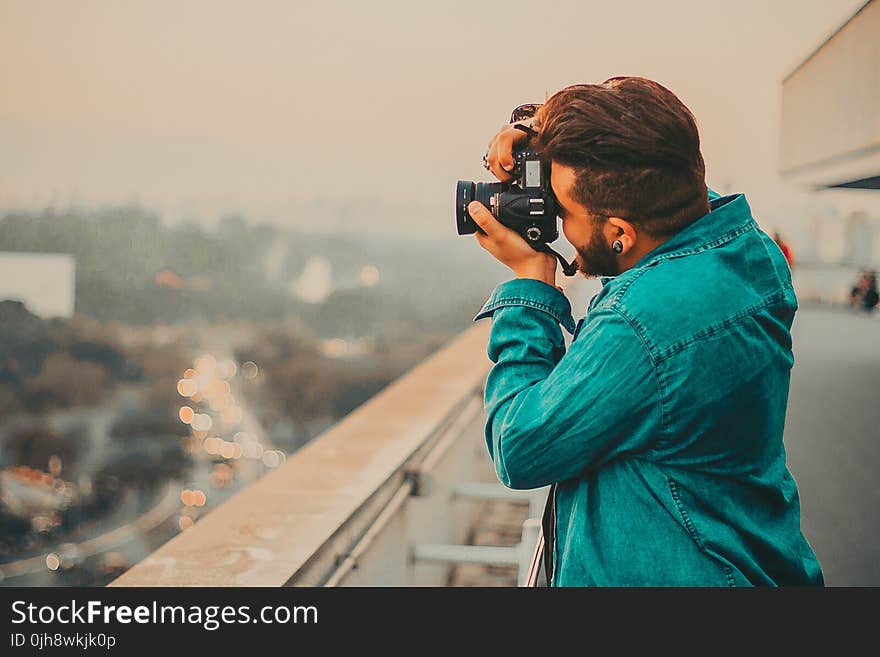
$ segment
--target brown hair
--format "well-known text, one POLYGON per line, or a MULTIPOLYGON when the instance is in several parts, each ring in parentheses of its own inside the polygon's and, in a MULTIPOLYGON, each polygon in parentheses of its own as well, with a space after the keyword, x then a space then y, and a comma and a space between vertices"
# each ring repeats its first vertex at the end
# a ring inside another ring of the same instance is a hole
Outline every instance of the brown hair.
POLYGON ((535 146, 543 158, 574 168, 577 176, 572 195, 599 218, 617 216, 632 222, 653 236, 670 236, 709 212, 704 164, 696 122, 690 110, 670 91, 656 82, 640 77, 617 77, 600 84, 581 84, 568 87, 554 94, 539 110, 535 124, 538 133, 535 146))

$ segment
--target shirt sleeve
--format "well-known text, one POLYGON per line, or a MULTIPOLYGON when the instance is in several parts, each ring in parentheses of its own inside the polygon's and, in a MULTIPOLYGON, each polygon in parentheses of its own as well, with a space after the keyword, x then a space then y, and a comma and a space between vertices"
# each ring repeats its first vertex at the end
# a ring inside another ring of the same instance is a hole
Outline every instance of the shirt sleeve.
MULTIPOLYGON (((475 317, 474 321, 493 315, 494 311, 502 307, 517 306, 526 306, 543 312, 555 321, 547 326, 554 326, 558 332, 559 325, 564 326, 570 333, 574 333, 575 325, 572 315, 570 303, 559 289, 537 279, 513 279, 497 286, 493 293, 475 317)), ((561 331, 559 337, 561 342, 561 331)))
MULTIPOLYGON (((536 488, 578 476, 582 472, 629 453, 645 450, 662 430, 662 400, 653 362, 644 344, 624 316, 614 309, 598 308, 588 315, 566 354, 557 316, 541 306, 546 305, 548 291, 531 285, 519 286, 519 297, 526 297, 529 290, 538 294, 540 299, 524 298, 520 304, 508 296, 506 303, 495 304, 489 312, 494 319, 487 352, 494 365, 488 376, 485 393, 487 446, 500 481, 510 488, 536 488)), ((553 287, 537 281, 530 282, 559 292, 553 287)))

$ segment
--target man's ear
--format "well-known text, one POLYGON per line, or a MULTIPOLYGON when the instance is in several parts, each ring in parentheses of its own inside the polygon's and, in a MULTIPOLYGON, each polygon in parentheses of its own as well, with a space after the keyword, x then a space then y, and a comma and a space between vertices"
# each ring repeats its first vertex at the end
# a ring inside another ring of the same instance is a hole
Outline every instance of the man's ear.
POLYGON ((606 235, 611 241, 620 240, 623 246, 621 253, 627 253, 630 249, 634 247, 637 241, 638 234, 633 224, 625 219, 617 217, 608 217, 606 224, 606 235))

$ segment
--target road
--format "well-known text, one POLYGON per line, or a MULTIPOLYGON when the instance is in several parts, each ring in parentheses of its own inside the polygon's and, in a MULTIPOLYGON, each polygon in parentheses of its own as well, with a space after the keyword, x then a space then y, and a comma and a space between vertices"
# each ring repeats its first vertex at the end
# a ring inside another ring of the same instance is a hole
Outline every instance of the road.
MULTIPOLYGON (((73 548, 78 559, 88 559, 140 539, 170 517, 179 507, 179 496, 180 486, 178 482, 168 482, 162 492, 157 503, 147 511, 130 522, 110 530, 106 530, 107 518, 103 518, 101 524, 90 523, 88 528, 78 528, 73 533, 78 540, 65 543, 73 548), (89 530, 102 532, 84 540, 81 536, 89 534, 89 530)), ((14 586, 57 585, 47 571, 46 557, 49 552, 63 552, 58 546, 44 551, 35 556, 11 562, 0 564, 0 574, 14 586)))
POLYGON ((789 468, 798 483, 802 507, 802 528, 822 565, 829 586, 880 586, 880 316, 871 317, 840 310, 805 307, 798 311, 792 331, 795 357, 784 440, 789 468))

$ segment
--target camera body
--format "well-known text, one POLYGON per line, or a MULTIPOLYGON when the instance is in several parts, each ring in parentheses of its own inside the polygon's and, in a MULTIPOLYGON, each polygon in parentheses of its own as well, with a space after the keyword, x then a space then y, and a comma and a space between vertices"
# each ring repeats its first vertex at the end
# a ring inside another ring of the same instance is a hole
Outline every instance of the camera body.
MULTIPOLYGON (((514 148, 514 160, 513 179, 508 182, 485 183, 459 180, 456 187, 456 222, 459 235, 473 234, 480 229, 469 214, 467 208, 468 204, 476 199, 489 209, 498 221, 517 232, 536 250, 544 250, 544 245, 558 239, 557 216, 557 203, 550 184, 550 164, 542 161, 527 141, 514 148)), ((518 107, 512 115, 512 122, 517 119, 518 107)))

